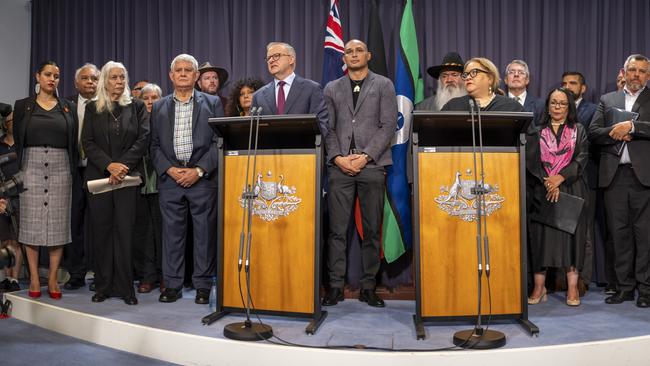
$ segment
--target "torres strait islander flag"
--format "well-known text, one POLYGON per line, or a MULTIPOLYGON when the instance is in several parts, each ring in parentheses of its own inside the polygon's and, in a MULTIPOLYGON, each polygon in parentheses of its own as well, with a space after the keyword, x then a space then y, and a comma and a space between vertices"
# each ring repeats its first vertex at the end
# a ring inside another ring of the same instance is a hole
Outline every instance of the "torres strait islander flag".
POLYGON ((396 59, 395 84, 398 107, 398 116, 397 129, 392 142, 392 155, 393 165, 388 168, 387 175, 387 195, 384 207, 384 213, 382 233, 382 245, 385 258, 389 263, 400 257, 412 244, 412 225, 410 191, 407 179, 407 155, 411 130, 413 106, 423 99, 423 80, 420 73, 419 54, 412 8, 412 0, 406 0, 402 16, 399 34, 400 45, 396 59))
POLYGON ((343 33, 339 15, 338 0, 330 0, 330 8, 325 31, 324 51, 322 87, 325 87, 328 82, 335 80, 343 76, 347 70, 342 58, 344 53, 343 33))

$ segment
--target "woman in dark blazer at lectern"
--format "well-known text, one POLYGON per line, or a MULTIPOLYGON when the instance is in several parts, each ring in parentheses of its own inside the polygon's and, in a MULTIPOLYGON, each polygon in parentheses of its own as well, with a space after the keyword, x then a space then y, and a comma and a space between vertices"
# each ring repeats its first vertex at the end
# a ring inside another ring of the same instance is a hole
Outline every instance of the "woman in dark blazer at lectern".
MULTIPOLYGON (((110 185, 119 185, 127 176, 141 176, 142 159, 148 146, 149 130, 149 115, 142 100, 132 100, 129 91, 127 70, 121 63, 109 61, 102 67, 98 84, 98 99, 86 106, 85 121, 82 132, 82 145, 88 160, 85 181, 107 178, 110 185)), ((133 283, 132 247, 136 208, 136 202, 139 186, 121 188, 98 194, 89 194, 89 207, 93 236, 93 247, 95 270, 95 293, 92 302, 101 302, 110 297, 121 297, 128 306, 137 304, 133 283)))
POLYGON ((464 81, 468 95, 451 99, 448 103, 443 106, 442 111, 470 111, 470 100, 474 101, 482 111, 500 111, 523 112, 523 107, 517 102, 500 94, 502 94, 499 88, 500 79, 498 69, 489 59, 485 58, 475 57, 466 62, 461 77, 464 81))
MULTIPOLYGON (((588 158, 588 145, 586 132, 581 124, 577 123, 576 110, 573 94, 565 88, 551 90, 546 100, 546 110, 540 125, 532 125, 527 132, 526 145, 527 188, 529 227, 529 241, 531 270, 534 274, 534 288, 528 300, 528 304, 536 304, 547 300, 545 285, 547 267, 566 268, 568 282, 566 302, 569 306, 580 306, 580 298, 577 285, 579 274, 584 261, 586 238, 586 208, 582 207, 581 215, 577 215, 578 209, 571 208, 579 219, 574 233, 558 229, 557 217, 544 217, 540 220, 534 217, 548 216, 542 208, 572 198, 559 196, 561 192, 582 198, 587 205, 587 185, 583 174, 588 158)), ((566 211, 567 204, 555 208, 560 207, 566 211)))

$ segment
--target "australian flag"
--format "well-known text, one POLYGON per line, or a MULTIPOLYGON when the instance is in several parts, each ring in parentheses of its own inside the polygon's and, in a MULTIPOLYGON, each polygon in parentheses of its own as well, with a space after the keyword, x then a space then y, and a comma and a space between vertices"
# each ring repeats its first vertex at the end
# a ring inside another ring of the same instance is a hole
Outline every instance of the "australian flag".
POLYGON ((342 59, 344 52, 343 33, 339 13, 338 0, 330 0, 330 8, 325 31, 324 51, 323 74, 321 85, 324 87, 329 82, 337 79, 343 76, 347 71, 342 59))

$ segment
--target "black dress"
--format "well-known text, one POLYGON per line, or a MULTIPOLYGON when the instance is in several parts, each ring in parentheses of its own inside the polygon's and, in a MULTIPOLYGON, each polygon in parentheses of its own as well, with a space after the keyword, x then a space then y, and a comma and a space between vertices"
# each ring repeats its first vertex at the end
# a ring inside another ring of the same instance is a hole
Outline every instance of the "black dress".
MULTIPOLYGON (((584 206, 574 235, 570 234, 531 220, 529 224, 529 239, 531 266, 532 272, 540 272, 549 267, 566 268, 574 266, 579 272, 583 266, 587 233, 587 207, 584 206)), ((541 130, 546 126, 538 126, 529 130, 526 137, 527 197, 528 217, 539 211, 540 203, 545 199, 546 191, 543 178, 548 176, 542 165, 541 159, 540 142, 541 130)), ((588 189, 585 178, 584 172, 588 159, 588 145, 586 132, 581 124, 576 123, 577 133, 576 143, 571 162, 558 173, 566 179, 559 187, 561 192, 565 192, 585 199, 585 205, 589 204, 588 197, 588 189)), ((556 136, 561 136, 565 126, 561 126, 556 136)))
MULTIPOLYGON (((486 106, 481 108, 481 111, 493 111, 516 112, 524 112, 523 107, 516 101, 507 97, 497 94, 491 102, 486 106)), ((441 111, 470 111, 469 106, 470 95, 463 96, 451 99, 448 103, 444 105, 441 111)))

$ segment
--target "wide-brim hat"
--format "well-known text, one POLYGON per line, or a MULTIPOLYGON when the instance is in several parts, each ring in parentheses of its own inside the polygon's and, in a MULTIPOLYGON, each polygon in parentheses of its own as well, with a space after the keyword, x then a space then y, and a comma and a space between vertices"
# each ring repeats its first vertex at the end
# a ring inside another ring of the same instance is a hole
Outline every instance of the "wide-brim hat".
MULTIPOLYGON (((216 72, 219 79, 219 89, 221 89, 226 83, 228 79, 229 75, 227 71, 223 68, 217 67, 210 64, 210 62, 205 62, 198 67, 199 74, 199 78, 204 72, 212 71, 216 72)), ((196 86, 198 90, 198 80, 196 86)))
POLYGON ((433 78, 438 79, 441 72, 445 70, 450 70, 457 71, 462 73, 464 68, 464 63, 461 57, 458 53, 454 52, 448 52, 444 57, 441 64, 430 67, 427 70, 428 74, 432 76, 433 78))

